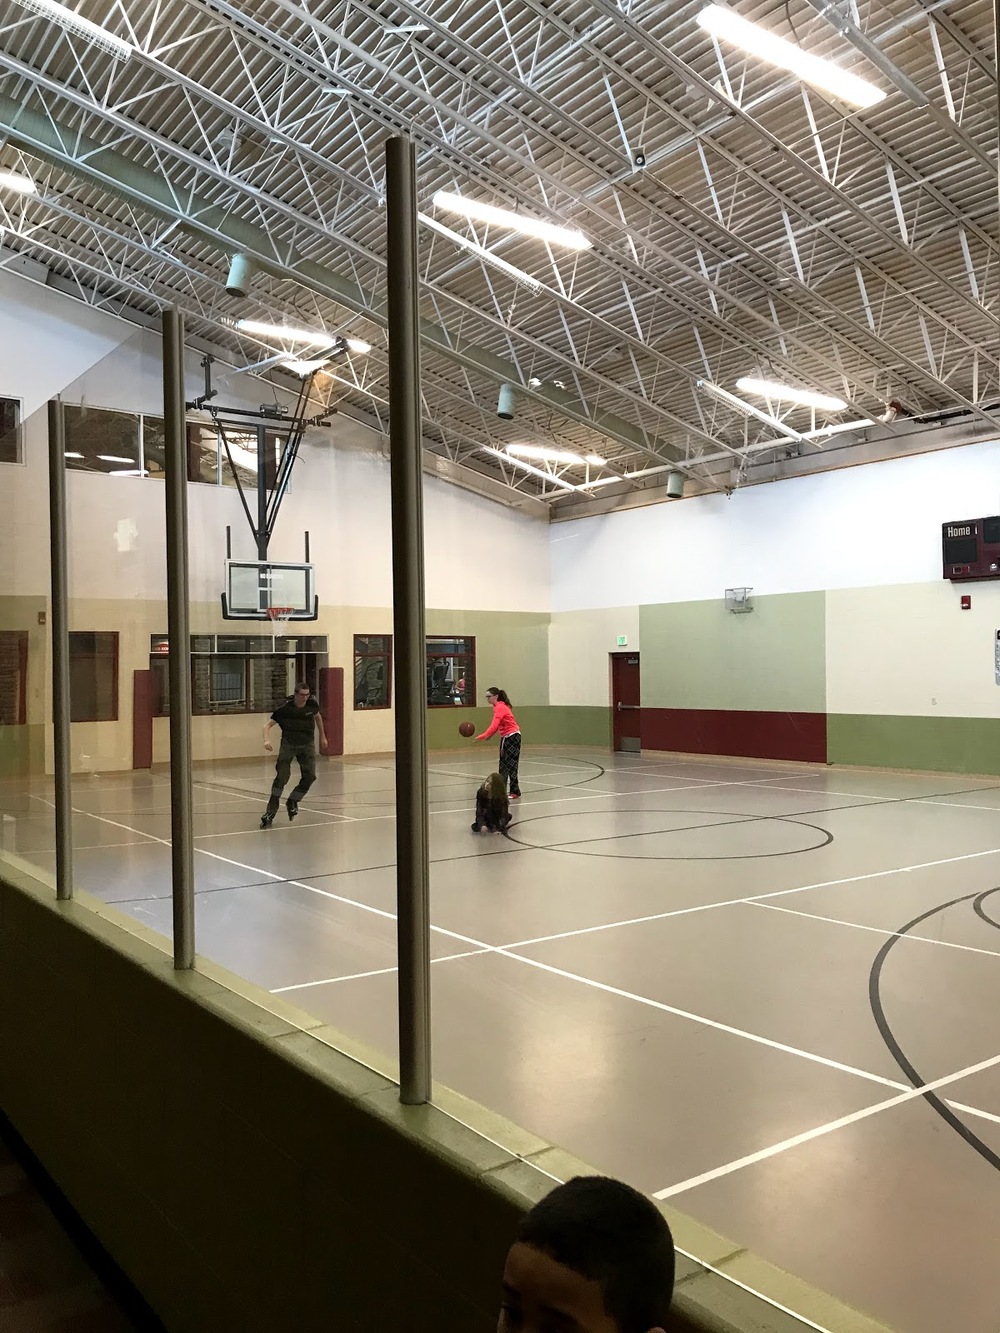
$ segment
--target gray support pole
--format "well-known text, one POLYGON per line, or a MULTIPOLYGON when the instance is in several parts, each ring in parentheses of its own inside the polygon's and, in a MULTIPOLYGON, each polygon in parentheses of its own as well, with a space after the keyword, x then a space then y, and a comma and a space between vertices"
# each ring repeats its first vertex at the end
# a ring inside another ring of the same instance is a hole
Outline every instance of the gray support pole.
POLYGON ((431 1094, 429 873, 426 768, 426 702, 423 522, 422 518, 420 369, 419 362, 415 150, 408 138, 392 137, 386 145, 387 284, 395 692, 397 896, 400 1099, 405 1105, 428 1102, 431 1094))
POLYGON ((174 967, 178 969, 192 969, 195 959, 192 779, 191 768, 191 667, 189 613, 187 476, 184 383, 184 318, 173 308, 162 311, 163 374, 164 398, 166 535, 170 761, 174 967))
POLYGON ((48 401, 48 452, 49 474, 52 684, 52 705, 54 734, 56 873, 57 899, 67 900, 73 897, 70 663, 69 654, 69 602, 67 564, 67 525, 65 435, 62 402, 57 399, 48 401))

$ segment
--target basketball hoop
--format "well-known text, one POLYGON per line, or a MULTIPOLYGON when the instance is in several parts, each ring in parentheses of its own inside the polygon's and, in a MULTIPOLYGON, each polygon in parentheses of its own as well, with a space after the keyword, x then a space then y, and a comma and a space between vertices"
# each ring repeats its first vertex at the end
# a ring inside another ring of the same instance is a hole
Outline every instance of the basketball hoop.
POLYGON ((276 649, 277 626, 280 624, 287 624, 294 612, 294 608, 285 606, 275 606, 267 608, 267 614, 268 618, 272 624, 272 652, 276 649))

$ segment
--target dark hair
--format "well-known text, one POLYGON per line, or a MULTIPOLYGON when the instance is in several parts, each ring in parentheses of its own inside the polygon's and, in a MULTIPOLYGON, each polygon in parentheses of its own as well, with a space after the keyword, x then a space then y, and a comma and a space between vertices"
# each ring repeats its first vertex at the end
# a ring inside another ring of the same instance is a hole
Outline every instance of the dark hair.
POLYGON ((504 690, 496 686, 489 686, 486 692, 494 694, 501 702, 510 707, 510 699, 504 690))
POLYGON ((304 691, 311 693, 311 688, 307 681, 299 681, 295 686, 295 692, 304 691))
POLYGON ((547 1194, 523 1219, 517 1239, 549 1254, 552 1258, 600 1285, 606 1311, 622 1333, 645 1333, 652 1328, 665 1325, 673 1291, 675 1258, 672 1235, 665 1218, 650 1199, 624 1183, 609 1177, 575 1177, 547 1194))

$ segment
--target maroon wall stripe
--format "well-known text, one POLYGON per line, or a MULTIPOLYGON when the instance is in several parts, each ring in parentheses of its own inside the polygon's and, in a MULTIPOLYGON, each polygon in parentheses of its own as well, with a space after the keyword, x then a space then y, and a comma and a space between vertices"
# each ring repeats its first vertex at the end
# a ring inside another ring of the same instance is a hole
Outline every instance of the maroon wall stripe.
POLYGON ((153 670, 149 669, 133 671, 133 769, 139 770, 151 768, 153 755, 153 711, 156 686, 153 670))
POLYGON ((328 743, 326 754, 337 756, 344 754, 344 669, 340 667, 320 668, 317 696, 328 743))
POLYGON ((694 753, 795 760, 825 763, 827 759, 826 714, 820 713, 652 708, 643 706, 641 717, 641 743, 643 749, 657 749, 694 753))

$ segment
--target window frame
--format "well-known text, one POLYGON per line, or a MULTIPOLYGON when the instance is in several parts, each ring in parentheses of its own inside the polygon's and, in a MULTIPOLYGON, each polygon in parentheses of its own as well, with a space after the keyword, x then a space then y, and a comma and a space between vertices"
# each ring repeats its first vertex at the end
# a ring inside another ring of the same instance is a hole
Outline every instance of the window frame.
MULTIPOLYGON (((270 716, 275 706, 276 693, 263 708, 256 706, 259 666, 263 663, 265 676, 276 669, 275 664, 279 662, 286 673, 289 660, 294 661, 296 678, 315 676, 315 690, 319 685, 318 672, 328 662, 329 645, 327 636, 294 636, 300 644, 304 638, 311 645, 288 651, 286 636, 284 650, 277 646, 274 636, 265 634, 191 634, 191 717, 225 717, 270 716), (215 663, 223 659, 242 663, 243 693, 240 700, 219 700, 214 698, 213 672, 215 663), (208 707, 201 706, 197 672, 207 667, 208 707)), ((156 685, 152 712, 155 719, 169 717, 169 642, 167 634, 151 634, 148 660, 156 685)))
POLYGON ((477 685, 476 635, 425 635, 425 666, 427 679, 426 704, 427 709, 448 708, 476 708, 477 685), (449 658, 454 662, 467 662, 462 674, 466 682, 466 690, 460 699, 451 698, 432 703, 431 673, 433 660, 442 657, 449 658), (432 649, 432 645, 450 644, 455 645, 460 643, 467 645, 464 652, 443 653, 432 649))
POLYGON ((8 722, 0 718, 0 726, 24 726, 27 721, 27 680, 29 641, 29 632, 25 630, 0 630, 0 638, 10 637, 15 642, 16 648, 18 678, 17 683, 17 696, 15 702, 15 717, 8 722))
MULTIPOLYGON (((10 459, 0 459, 0 464, 7 466, 25 466, 24 442, 23 429, 24 424, 23 411, 23 399, 14 395, 0 394, 0 408, 4 404, 10 404, 13 410, 14 422, 11 433, 14 437, 14 457, 10 459)), ((5 437, 2 424, 2 417, 0 417, 0 441, 5 437)))
POLYGON ((386 711, 392 709, 392 688, 393 638, 391 634, 374 633, 370 634, 354 634, 352 639, 354 671, 352 683, 353 710, 363 712, 386 711), (358 703, 358 662, 380 662, 384 664, 385 702, 376 705, 358 703), (359 651, 358 644, 360 640, 369 640, 381 639, 385 646, 380 652, 359 651))
MULTIPOLYGON (((71 722, 96 723, 118 722, 120 715, 119 669, 120 661, 120 636, 119 631, 77 630, 69 632, 69 665, 71 674, 74 659, 73 640, 84 635, 110 640, 113 650, 110 655, 111 667, 111 688, 112 710, 110 717, 76 717, 71 693, 71 722)), ((101 654, 95 654, 95 662, 101 654)))

